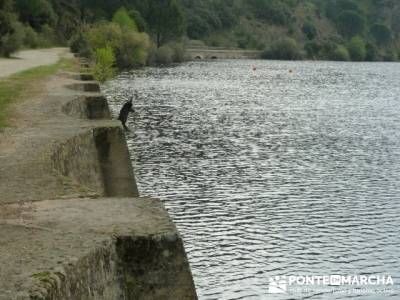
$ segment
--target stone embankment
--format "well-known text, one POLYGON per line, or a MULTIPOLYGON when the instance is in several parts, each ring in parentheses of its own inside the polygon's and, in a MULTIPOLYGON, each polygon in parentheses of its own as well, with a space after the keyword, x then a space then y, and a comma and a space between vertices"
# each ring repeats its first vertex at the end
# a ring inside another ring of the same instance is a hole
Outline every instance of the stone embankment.
POLYGON ((118 121, 111 120, 107 102, 100 92, 99 87, 90 74, 59 74, 46 83, 45 94, 21 104, 16 112, 20 121, 17 125, 0 133, 0 300, 7 300, 57 300, 153 300, 174 300, 197 299, 191 273, 182 242, 176 228, 159 200, 139 197, 123 131, 118 121))

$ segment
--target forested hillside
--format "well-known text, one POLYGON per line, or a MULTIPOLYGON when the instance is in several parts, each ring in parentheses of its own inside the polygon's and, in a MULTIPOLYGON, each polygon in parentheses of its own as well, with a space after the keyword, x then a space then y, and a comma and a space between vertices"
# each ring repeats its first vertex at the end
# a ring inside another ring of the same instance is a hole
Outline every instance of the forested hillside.
MULTIPOLYGON (((86 47, 89 56, 94 56, 97 48, 111 48, 115 61, 123 67, 129 67, 145 64, 150 57, 153 61, 176 60, 180 54, 176 45, 181 42, 191 45, 253 49, 263 50, 264 58, 293 59, 366 60, 398 60, 400 55, 400 0, 394 0, 0 0, 0 55, 6 56, 21 47, 35 48, 72 43, 77 47, 86 47), (142 51, 135 57, 127 58, 130 49, 135 52, 138 44, 142 51), (100 38, 107 35, 112 39, 112 43, 100 38)), ((103 58, 108 55, 103 50, 103 58)))
POLYGON ((347 60, 393 60, 398 58, 400 51, 400 0, 201 0, 182 0, 187 16, 187 34, 189 38, 203 40, 207 45, 227 47, 235 47, 265 50, 265 57, 288 59, 297 58, 347 60))

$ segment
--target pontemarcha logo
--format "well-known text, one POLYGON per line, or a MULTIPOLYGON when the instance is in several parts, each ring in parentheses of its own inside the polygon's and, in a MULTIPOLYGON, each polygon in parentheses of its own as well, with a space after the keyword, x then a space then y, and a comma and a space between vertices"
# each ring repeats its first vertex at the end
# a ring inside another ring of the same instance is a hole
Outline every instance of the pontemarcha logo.
POLYGON ((273 277, 270 277, 269 280, 269 285, 268 292, 272 294, 284 294, 287 292, 287 288, 288 284, 287 281, 286 276, 277 276, 273 277))

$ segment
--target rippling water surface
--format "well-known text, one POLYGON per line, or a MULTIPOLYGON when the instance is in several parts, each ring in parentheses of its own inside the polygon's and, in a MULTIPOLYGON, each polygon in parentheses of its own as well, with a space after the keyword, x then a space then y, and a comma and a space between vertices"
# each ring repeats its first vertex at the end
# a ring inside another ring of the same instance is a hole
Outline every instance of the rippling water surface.
POLYGON ((400 299, 400 120, 400 65, 393 63, 284 62, 227 60, 208 62, 193 62, 170 68, 151 68, 121 75, 104 86, 103 90, 109 99, 114 113, 134 90, 139 90, 140 98, 135 104, 136 112, 131 118, 129 125, 133 130, 127 135, 141 195, 161 197, 183 237, 200 299, 400 299), (332 274, 384 274, 393 276, 396 285, 384 294, 342 294, 321 291, 309 293, 274 295, 268 293, 269 277, 279 275, 327 275, 332 274))

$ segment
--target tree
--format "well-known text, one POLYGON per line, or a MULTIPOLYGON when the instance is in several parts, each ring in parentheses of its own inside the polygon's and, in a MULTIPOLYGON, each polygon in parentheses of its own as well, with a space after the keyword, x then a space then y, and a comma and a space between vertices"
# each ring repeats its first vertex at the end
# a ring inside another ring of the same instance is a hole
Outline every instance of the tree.
POLYGON ((250 3, 253 9, 255 14, 258 18, 263 19, 273 24, 280 25, 284 25, 288 24, 292 16, 291 10, 287 4, 283 1, 279 0, 251 0, 250 3))
POLYGON ((313 40, 317 35, 317 30, 313 23, 308 22, 303 25, 302 30, 303 32, 309 40, 313 40))
POLYGON ((135 22, 130 16, 127 11, 124 7, 122 7, 116 11, 112 19, 113 22, 121 26, 134 31, 138 31, 138 28, 135 22))
POLYGON ((370 33, 372 37, 376 42, 379 45, 383 45, 387 44, 391 41, 391 37, 392 37, 391 31, 386 25, 382 24, 373 24, 370 29, 370 33))
POLYGON ((366 56, 365 60, 368 61, 375 61, 379 60, 379 52, 377 48, 374 44, 370 43, 367 43, 366 46, 366 56))
POLYGON ((156 41, 157 47, 161 47, 164 44, 171 40, 177 39, 182 37, 185 29, 184 22, 184 15, 182 9, 176 0, 149 0, 147 14, 146 18, 148 26, 150 31, 154 36, 156 41))
POLYGON ((357 13, 361 13, 361 11, 357 3, 352 0, 331 0, 327 3, 326 8, 326 16, 332 20, 337 21, 338 18, 340 14, 344 11, 352 11, 357 13))
POLYGON ((54 11, 52 5, 48 1, 44 0, 16 0, 16 6, 18 11, 22 22, 27 23, 36 30, 40 30, 42 26, 46 24, 49 25, 54 25, 57 20, 57 16, 54 11))
POLYGON ((79 0, 53 0, 51 1, 54 11, 58 17, 57 18, 57 24, 54 29, 57 31, 57 35, 63 40, 69 40, 80 30, 81 24, 81 13, 79 5, 79 0))
POLYGON ((129 10, 128 14, 135 22, 139 31, 142 32, 146 31, 147 29, 147 24, 146 22, 139 11, 132 9, 133 10, 129 10))
POLYGON ((357 36, 352 38, 347 47, 349 53, 352 60, 357 61, 364 61, 367 55, 367 51, 365 42, 361 37, 357 36))
POLYGON ((12 9, 12 0, 0 0, 0 56, 4 56, 8 57, 11 53, 15 51, 21 46, 24 35, 22 25, 18 22, 15 14, 12 9))
POLYGON ((318 58, 320 52, 322 48, 320 44, 314 41, 309 41, 311 42, 307 42, 304 46, 304 50, 306 51, 307 57, 307 58, 314 59, 318 58))
POLYGON ((198 15, 193 15, 188 18, 187 31, 188 37, 192 39, 199 39, 206 36, 210 34, 211 30, 211 28, 209 24, 202 17, 198 15))
POLYGON ((365 30, 366 22, 365 18, 358 13, 353 11, 347 10, 346 10, 339 15, 337 23, 338 28, 341 34, 342 34, 347 37, 352 37, 357 35, 361 35, 363 34, 365 30))

